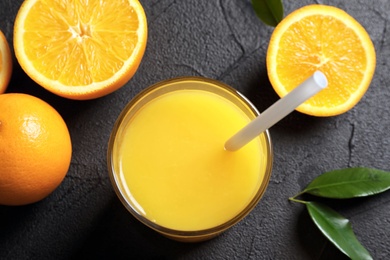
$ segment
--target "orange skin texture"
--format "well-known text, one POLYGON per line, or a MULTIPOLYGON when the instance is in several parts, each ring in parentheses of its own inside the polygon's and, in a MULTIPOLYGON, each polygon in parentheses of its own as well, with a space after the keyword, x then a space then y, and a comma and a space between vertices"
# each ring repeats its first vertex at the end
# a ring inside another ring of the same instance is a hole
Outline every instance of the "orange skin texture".
POLYGON ((60 115, 55 109, 45 102, 38 98, 25 94, 8 93, 0 95, 0 146, 0 204, 5 205, 23 205, 33 203, 41 200, 46 197, 56 189, 63 180, 69 168, 71 159, 72 149, 70 134, 64 121, 60 115))

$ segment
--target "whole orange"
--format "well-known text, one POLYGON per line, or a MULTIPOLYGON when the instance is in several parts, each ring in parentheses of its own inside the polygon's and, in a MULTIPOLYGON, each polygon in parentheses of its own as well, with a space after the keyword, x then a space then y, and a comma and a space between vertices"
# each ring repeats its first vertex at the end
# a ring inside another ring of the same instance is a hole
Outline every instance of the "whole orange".
POLYGON ((5 205, 23 205, 36 202, 46 197, 56 189, 63 180, 69 168, 71 159, 72 149, 70 135, 67 127, 62 117, 54 108, 44 101, 36 97, 25 94, 9 93, 0 95, 0 204, 5 205))

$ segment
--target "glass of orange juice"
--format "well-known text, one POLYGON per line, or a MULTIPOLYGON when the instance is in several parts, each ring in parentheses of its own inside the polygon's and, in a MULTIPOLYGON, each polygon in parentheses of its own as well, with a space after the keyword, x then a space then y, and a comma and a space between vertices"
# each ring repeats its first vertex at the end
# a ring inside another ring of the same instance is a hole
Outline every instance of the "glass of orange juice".
POLYGON ((199 77, 183 77, 164 81, 147 88, 128 103, 115 123, 109 142, 108 153, 108 163, 109 175, 117 196, 132 215, 147 226, 174 240, 192 242, 206 240, 216 236, 240 221, 255 207, 265 191, 270 179, 273 158, 271 140, 267 130, 236 152, 224 150, 224 143, 259 114, 255 107, 244 97, 234 89, 218 81, 199 77))

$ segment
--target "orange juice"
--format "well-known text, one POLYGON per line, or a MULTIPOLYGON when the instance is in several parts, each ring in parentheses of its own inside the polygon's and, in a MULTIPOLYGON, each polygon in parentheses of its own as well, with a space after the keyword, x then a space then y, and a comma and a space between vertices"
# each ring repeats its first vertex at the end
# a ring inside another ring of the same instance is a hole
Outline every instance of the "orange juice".
POLYGON ((238 151, 233 152, 224 150, 224 144, 230 137, 247 124, 257 115, 243 100, 232 102, 230 95, 235 92, 229 92, 213 83, 193 80, 177 80, 149 90, 153 98, 142 98, 143 94, 130 104, 135 110, 125 110, 121 117, 120 123, 113 142, 111 160, 115 183, 124 202, 130 206, 132 213, 156 226, 180 232, 195 232, 213 229, 240 217, 259 196, 259 190, 263 193, 269 178, 271 157, 268 137, 264 133, 238 151))

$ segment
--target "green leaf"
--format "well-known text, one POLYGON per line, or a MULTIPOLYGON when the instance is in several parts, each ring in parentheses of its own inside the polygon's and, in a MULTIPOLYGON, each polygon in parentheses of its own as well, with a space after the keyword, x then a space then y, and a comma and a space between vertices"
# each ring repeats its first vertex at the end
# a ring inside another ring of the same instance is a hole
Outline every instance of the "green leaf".
POLYGON ((361 244, 357 239, 353 231, 349 220, 345 218, 338 213, 332 209, 320 203, 314 202, 306 202, 306 206, 311 217, 314 222, 320 230, 327 238, 333 244, 342 252, 352 259, 357 259, 361 260, 366 259, 373 259, 369 253, 361 244))
POLYGON ((369 168, 346 168, 348 169, 343 169, 327 172, 319 176, 310 183, 300 194, 307 193, 322 197, 344 199, 368 196, 380 193, 390 189, 390 172, 369 168))
POLYGON ((282 0, 252 0, 252 5, 256 14, 260 19, 262 21, 266 24, 275 27, 283 18, 283 12, 284 14, 282 0))

